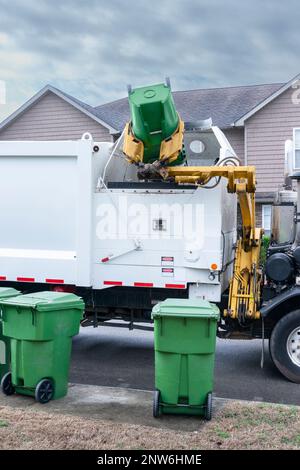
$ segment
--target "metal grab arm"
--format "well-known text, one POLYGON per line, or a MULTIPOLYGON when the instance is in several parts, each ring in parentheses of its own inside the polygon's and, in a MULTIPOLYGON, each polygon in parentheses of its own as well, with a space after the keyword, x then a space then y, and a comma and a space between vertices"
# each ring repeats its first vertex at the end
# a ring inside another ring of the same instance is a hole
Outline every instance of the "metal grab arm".
POLYGON ((164 178, 174 178, 176 183, 189 183, 201 185, 205 185, 214 177, 224 177, 228 179, 227 189, 229 193, 236 193, 239 200, 243 224, 243 239, 242 243, 244 251, 249 251, 252 245, 257 245, 257 240, 255 236, 255 200, 254 196, 255 188, 255 166, 214 166, 212 167, 176 166, 166 168, 164 178))
POLYGON ((166 173, 165 179, 174 178, 177 183, 192 183, 202 186, 208 183, 212 177, 224 177, 228 179, 227 189, 229 193, 236 193, 239 200, 243 227, 243 234, 236 247, 234 269, 233 276, 230 283, 228 307, 224 312, 224 316, 232 317, 230 318, 237 319, 242 323, 248 318, 254 319, 260 317, 259 307, 260 303, 261 278, 260 259, 260 248, 262 233, 262 229, 256 228, 255 213, 255 167, 251 166, 240 167, 230 166, 225 166, 221 167, 216 166, 212 167, 169 167, 165 169, 166 173))
POLYGON ((246 179, 246 189, 247 193, 255 193, 255 166, 226 166, 210 166, 206 167, 188 166, 181 166, 167 167, 166 170, 168 177, 174 178, 176 183, 192 183, 202 185, 207 183, 212 177, 226 177, 228 181, 227 189, 230 194, 236 192, 236 186, 240 179, 246 179))

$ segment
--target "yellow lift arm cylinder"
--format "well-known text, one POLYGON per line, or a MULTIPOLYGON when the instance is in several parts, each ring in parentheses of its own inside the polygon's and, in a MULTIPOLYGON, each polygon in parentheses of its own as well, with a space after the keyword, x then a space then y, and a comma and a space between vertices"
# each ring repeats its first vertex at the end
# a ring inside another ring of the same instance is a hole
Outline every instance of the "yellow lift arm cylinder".
POLYGON ((261 274, 260 257, 261 241, 263 230, 256 227, 255 218, 255 166, 229 166, 195 167, 181 166, 183 167, 167 167, 164 178, 174 178, 177 183, 191 183, 200 185, 204 185, 208 183, 212 177, 224 177, 228 179, 227 190, 231 193, 236 193, 239 201, 243 225, 243 234, 240 240, 238 240, 235 254, 234 271, 233 276, 230 282, 228 308, 224 311, 224 315, 234 319, 238 319, 242 320, 247 318, 256 319, 260 317, 259 307, 260 303, 262 272, 261 274))

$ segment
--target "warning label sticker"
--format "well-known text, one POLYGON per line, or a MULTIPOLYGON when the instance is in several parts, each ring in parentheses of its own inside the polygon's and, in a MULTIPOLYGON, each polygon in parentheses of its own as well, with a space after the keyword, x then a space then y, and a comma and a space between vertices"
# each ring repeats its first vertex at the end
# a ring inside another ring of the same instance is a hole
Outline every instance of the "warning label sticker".
POLYGON ((161 259, 161 265, 164 266, 173 266, 174 264, 174 257, 168 256, 162 256, 161 259))

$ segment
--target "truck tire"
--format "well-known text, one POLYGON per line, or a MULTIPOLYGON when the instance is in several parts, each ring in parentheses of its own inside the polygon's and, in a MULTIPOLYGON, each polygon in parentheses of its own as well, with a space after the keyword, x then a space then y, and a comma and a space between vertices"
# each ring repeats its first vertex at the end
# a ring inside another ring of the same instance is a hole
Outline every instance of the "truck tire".
POLYGON ((275 365, 274 362, 272 355, 271 346, 271 341, 269 338, 269 356, 273 364, 275 365))
POLYGON ((295 383, 300 383, 300 310, 294 310, 280 319, 273 329, 270 340, 270 354, 273 361, 278 370, 289 380, 295 383))

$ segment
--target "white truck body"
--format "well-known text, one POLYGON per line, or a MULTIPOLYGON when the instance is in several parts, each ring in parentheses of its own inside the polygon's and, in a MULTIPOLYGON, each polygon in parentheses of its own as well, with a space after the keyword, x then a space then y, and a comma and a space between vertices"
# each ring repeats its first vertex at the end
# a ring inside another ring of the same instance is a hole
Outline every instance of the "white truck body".
MULTIPOLYGON (((189 289, 189 297, 203 297, 211 301, 219 302, 222 292, 227 288, 232 274, 234 251, 233 247, 236 240, 236 196, 227 193, 226 182, 222 180, 214 189, 148 185, 136 181, 135 166, 130 165, 118 153, 111 155, 112 143, 94 143, 90 135, 86 133, 80 141, 0 141, 0 206, 1 220, 0 243, 0 281, 74 285, 99 290, 119 286, 189 289), (192 221, 194 228, 186 230, 192 221), (94 151, 96 145, 100 151, 94 151)), ((213 129, 213 134, 219 144, 219 158, 234 153, 226 139, 218 129, 213 129)))

